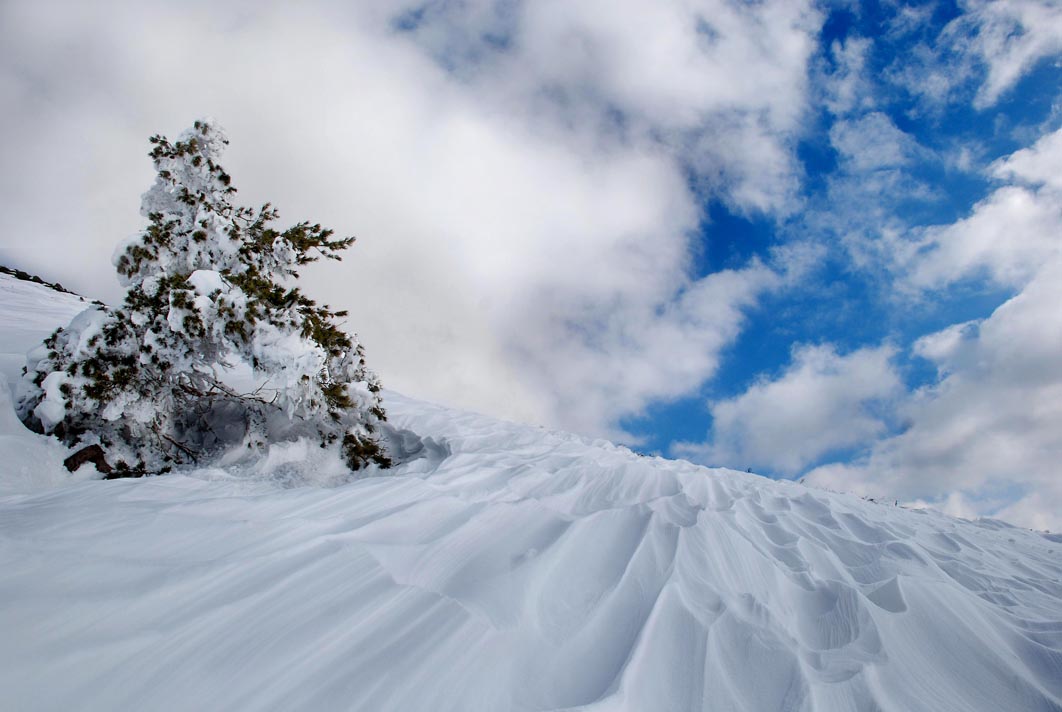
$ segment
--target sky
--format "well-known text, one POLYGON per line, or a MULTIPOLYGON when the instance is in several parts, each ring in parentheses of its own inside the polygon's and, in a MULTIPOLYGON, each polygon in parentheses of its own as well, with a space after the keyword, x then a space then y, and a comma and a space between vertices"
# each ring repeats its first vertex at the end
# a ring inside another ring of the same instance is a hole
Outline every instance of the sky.
POLYGON ((311 296, 343 309, 385 386, 415 397, 627 444, 642 452, 745 470, 969 517, 992 516, 1032 529, 1062 529, 1062 7, 1048 0, 1010 0, 924 3, 678 0, 381 0, 377 2, 6 2, 0 4, 0 121, 0 263, 32 271, 93 298, 122 299, 110 257, 118 243, 144 226, 138 201, 153 179, 147 137, 158 132, 174 138, 200 116, 216 119, 232 141, 223 160, 244 205, 273 202, 286 224, 311 219, 358 239, 343 262, 312 266, 301 280, 311 296))

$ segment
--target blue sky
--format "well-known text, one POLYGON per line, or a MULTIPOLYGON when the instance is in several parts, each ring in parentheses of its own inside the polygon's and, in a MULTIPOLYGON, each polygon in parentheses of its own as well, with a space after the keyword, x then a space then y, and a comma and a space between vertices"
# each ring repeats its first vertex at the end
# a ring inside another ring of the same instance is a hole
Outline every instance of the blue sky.
POLYGON ((355 4, 318 0, 293 7, 278 3, 112 2, 98 4, 9 2, 0 11, 0 94, 11 109, 0 121, 13 140, 3 165, 0 259, 111 301, 121 297, 109 259, 117 242, 139 229, 138 199, 151 180, 145 138, 159 131, 174 136, 199 116, 212 115, 233 141, 224 162, 247 204, 271 201, 292 221, 308 218, 359 238, 347 261, 310 270, 308 289, 349 316, 385 385, 412 396, 627 443, 640 450, 945 509, 961 516, 991 515, 1036 528, 1062 528, 1062 358, 1062 184, 1062 7, 1045 0, 890 2, 579 0, 408 0, 355 4))
MULTIPOLYGON (((1062 79, 1057 55, 1042 56, 994 105, 979 109, 971 104, 984 79, 983 67, 953 89, 956 99, 933 106, 890 77, 921 47, 933 42, 963 12, 957 3, 917 4, 922 21, 909 33, 891 36, 890 27, 907 7, 883 3, 826 5, 816 53, 818 80, 825 82, 840 69, 832 48, 851 39, 868 41, 862 97, 923 150, 903 170, 905 176, 931 187, 931 196, 875 195, 875 206, 910 226, 951 223, 969 214, 974 204, 991 193, 993 182, 977 169, 958 170, 948 165, 946 153, 967 146, 976 147, 980 168, 1023 147, 1030 137, 1059 126, 1062 79)), ((644 438, 639 450, 665 453, 675 440, 700 438, 712 418, 704 407, 706 400, 730 398, 743 392, 758 379, 775 376, 787 367, 793 342, 832 343, 845 352, 888 341, 901 348, 895 359, 907 388, 913 390, 932 382, 936 371, 925 360, 909 353, 918 337, 956 323, 985 317, 1010 297, 1013 291, 976 279, 940 292, 913 308, 897 309, 888 296, 889 283, 872 271, 854 269, 845 255, 837 255, 836 235, 823 234, 825 257, 801 287, 768 298, 747 313, 749 320, 741 335, 726 351, 718 376, 695 393, 672 402, 656 403, 624 424, 631 432, 644 438)), ((698 274, 738 267, 754 257, 769 260, 771 248, 814 230, 799 213, 781 221, 765 215, 736 210, 708 195, 704 203, 705 220, 697 237, 701 252, 693 267, 698 274)), ((830 129, 845 119, 823 104, 812 107, 796 150, 803 171, 800 201, 812 211, 831 211, 830 185, 842 169, 837 149, 831 144, 830 129)), ((852 450, 828 454, 851 458, 852 450)))

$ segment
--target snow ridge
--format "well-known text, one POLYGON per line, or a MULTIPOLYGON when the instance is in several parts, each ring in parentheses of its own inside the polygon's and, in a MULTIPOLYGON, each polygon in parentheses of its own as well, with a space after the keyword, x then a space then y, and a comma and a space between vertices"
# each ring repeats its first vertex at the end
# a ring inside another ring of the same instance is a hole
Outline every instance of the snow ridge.
MULTIPOLYGON (((430 439, 421 456, 385 476, 329 481, 334 487, 296 486, 282 474, 299 463, 281 458, 275 471, 233 468, 196 470, 145 480, 87 481, 0 497, 0 685, 13 709, 668 710, 1062 710, 1062 545, 1056 539, 994 521, 970 522, 733 472, 637 455, 619 446, 451 410, 386 392, 390 421, 430 439)), ((0 481, 9 476, 19 446, 62 449, 2 416, 0 481)))

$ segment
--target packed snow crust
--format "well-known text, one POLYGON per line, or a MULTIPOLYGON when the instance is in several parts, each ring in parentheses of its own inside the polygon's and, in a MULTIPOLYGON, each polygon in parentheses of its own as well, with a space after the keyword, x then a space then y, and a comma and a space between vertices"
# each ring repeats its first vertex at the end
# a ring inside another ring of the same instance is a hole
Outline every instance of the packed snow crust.
POLYGON ((0 418, 0 689, 5 710, 555 710, 941 711, 1062 710, 1062 540, 988 520, 971 522, 748 475, 641 456, 611 444, 442 408, 388 393, 385 400, 392 423, 420 434, 413 459, 394 471, 355 479, 306 441, 277 445, 263 459, 139 480, 98 481, 90 465, 71 476, 62 469, 64 447, 24 429, 13 414, 9 392, 28 349, 87 305, 75 298, 0 275, 0 418))

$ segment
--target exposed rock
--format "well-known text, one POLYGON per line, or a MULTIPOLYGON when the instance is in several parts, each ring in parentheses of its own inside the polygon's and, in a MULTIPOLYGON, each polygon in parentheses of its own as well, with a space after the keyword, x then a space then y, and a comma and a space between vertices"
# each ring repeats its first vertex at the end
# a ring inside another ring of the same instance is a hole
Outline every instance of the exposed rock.
POLYGON ((104 451, 100 445, 95 444, 84 447, 64 460, 64 465, 68 471, 73 472, 77 470, 85 463, 90 462, 95 465, 96 469, 103 474, 107 474, 111 473, 113 469, 106 461, 104 451))

